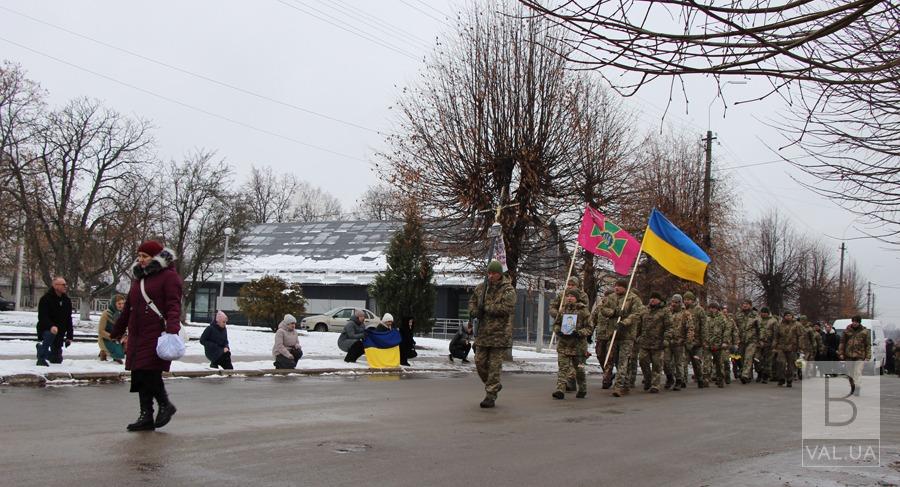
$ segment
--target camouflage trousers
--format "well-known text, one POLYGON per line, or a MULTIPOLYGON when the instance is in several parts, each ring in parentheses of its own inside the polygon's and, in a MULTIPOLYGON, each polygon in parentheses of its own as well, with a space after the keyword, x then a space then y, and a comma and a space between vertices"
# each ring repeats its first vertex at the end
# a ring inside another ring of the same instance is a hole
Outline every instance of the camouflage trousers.
POLYGON ((640 351, 640 366, 643 377, 643 383, 645 387, 655 388, 657 391, 660 386, 663 364, 664 351, 661 349, 646 349, 642 348, 640 351))
POLYGON ((731 355, 729 349, 725 349, 720 351, 720 359, 722 363, 723 377, 726 383, 730 384, 732 377, 732 364, 730 356, 731 355))
POLYGON ((694 345, 686 347, 685 352, 688 356, 685 360, 686 364, 689 361, 695 378, 699 386, 703 382, 709 377, 704 374, 705 361, 704 360, 704 348, 698 345, 694 345))
POLYGON ((504 356, 508 353, 510 347, 499 347, 477 346, 475 354, 475 361, 476 369, 480 378, 485 385, 486 396, 496 400, 498 393, 502 387, 500 380, 504 356))
POLYGON ((664 356, 664 370, 667 377, 672 377, 676 383, 683 384, 687 384, 687 364, 684 345, 671 345, 665 349, 664 356))
POLYGON ((574 375, 578 391, 586 391, 585 357, 581 354, 577 355, 567 355, 558 353, 558 363, 557 390, 565 392, 567 383, 570 377, 574 375))
POLYGON ((718 349, 714 351, 713 349, 707 349, 706 354, 705 354, 708 359, 710 369, 710 374, 707 376, 710 381, 715 380, 716 384, 724 383, 726 370, 726 361, 730 361, 728 350, 718 349))
POLYGON ((628 368, 632 358, 633 344, 633 340, 618 340, 613 344, 614 350, 613 352, 617 358, 616 365, 616 374, 614 388, 618 390, 625 390, 631 387, 628 380, 628 368))
MULTIPOLYGON (((742 359, 741 378, 743 379, 752 381, 753 377, 753 367, 759 367, 758 362, 757 344, 751 343, 744 346, 741 355, 742 359)), ((757 374, 759 374, 759 370, 757 370, 757 374)))
POLYGON ((604 387, 609 387, 612 383, 613 369, 617 361, 615 346, 610 356, 608 366, 603 367, 609 347, 610 341, 608 340, 596 340, 595 351, 599 363, 603 371, 603 381, 604 387))
POLYGON ((774 376, 773 371, 773 361, 774 355, 770 347, 762 346, 757 349, 757 356, 759 360, 755 366, 757 373, 765 379, 767 379, 774 376))
POLYGON ((627 376, 629 387, 633 389, 636 383, 636 378, 640 357, 640 350, 634 348, 634 345, 632 345, 633 349, 632 355, 629 359, 627 367, 627 376))
POLYGON ((784 381, 791 383, 797 374, 796 364, 797 352, 780 351, 776 351, 774 360, 775 364, 774 369, 774 378, 780 381, 784 381))

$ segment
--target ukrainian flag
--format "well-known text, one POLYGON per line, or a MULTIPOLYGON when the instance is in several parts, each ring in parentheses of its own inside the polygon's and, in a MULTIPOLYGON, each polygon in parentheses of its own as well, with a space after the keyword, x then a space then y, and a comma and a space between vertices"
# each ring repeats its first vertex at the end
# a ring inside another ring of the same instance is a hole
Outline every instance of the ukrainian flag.
POLYGON ((400 353, 399 346, 401 342, 401 336, 398 330, 394 329, 386 331, 379 331, 375 329, 367 329, 363 343, 366 358, 368 363, 371 368, 396 368, 400 366, 400 353))
POLYGON ((709 256, 683 232, 669 221, 659 210, 653 209, 642 243, 643 251, 650 255, 664 268, 671 273, 684 279, 703 284, 706 269, 710 261, 709 256))

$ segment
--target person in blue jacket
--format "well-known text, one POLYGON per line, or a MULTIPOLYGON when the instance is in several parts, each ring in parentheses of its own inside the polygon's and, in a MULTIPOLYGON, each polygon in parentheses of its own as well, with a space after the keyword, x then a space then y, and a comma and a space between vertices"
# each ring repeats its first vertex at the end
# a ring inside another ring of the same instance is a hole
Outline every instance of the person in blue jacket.
POLYGON ((233 369, 231 358, 231 351, 229 345, 226 326, 227 322, 227 315, 219 309, 216 314, 214 320, 203 332, 200 338, 200 342, 204 347, 206 357, 210 360, 210 368, 221 368, 228 370, 233 369))

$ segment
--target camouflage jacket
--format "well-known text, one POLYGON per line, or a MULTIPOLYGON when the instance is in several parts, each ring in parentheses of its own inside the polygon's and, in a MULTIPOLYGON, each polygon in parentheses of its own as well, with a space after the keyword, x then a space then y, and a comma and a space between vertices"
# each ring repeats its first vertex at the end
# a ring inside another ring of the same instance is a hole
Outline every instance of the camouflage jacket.
MULTIPOLYGON (((565 294, 565 290, 556 296, 551 302, 549 306, 549 314, 551 319, 555 319, 557 315, 560 308, 561 301, 565 294)), ((577 302, 582 303, 587 307, 589 304, 589 300, 587 294, 580 287, 575 289, 578 294, 577 302)))
POLYGON ((808 359, 812 359, 818 351, 816 338, 817 334, 812 326, 808 323, 800 323, 801 331, 801 351, 805 353, 808 359))
POLYGON ((706 343, 706 347, 710 349, 714 349, 718 350, 723 348, 723 343, 726 347, 731 344, 730 335, 732 331, 729 319, 720 312, 714 315, 707 315, 706 322, 707 332, 706 343))
POLYGON ((598 299, 590 315, 591 323, 594 328, 596 333, 595 337, 597 341, 607 341, 611 338, 612 334, 615 329, 615 319, 608 318, 603 315, 601 311, 606 300, 605 296, 599 299, 598 299))
POLYGON ((621 320, 620 324, 624 326, 625 330, 624 336, 617 335, 617 340, 634 340, 637 324, 640 320, 643 307, 641 300, 634 292, 630 292, 625 300, 625 307, 622 311, 622 297, 614 293, 607 296, 606 302, 602 306, 600 312, 603 316, 610 319, 614 327, 616 326, 617 316, 621 310, 621 320))
POLYGON ((670 310, 672 323, 666 338, 670 346, 681 346, 694 344, 696 340, 693 319, 690 311, 683 308, 674 312, 670 310))
POLYGON ((737 324, 739 333, 739 342, 744 346, 751 344, 757 344, 760 340, 761 331, 760 318, 756 311, 751 309, 747 312, 740 310, 735 315, 735 320, 737 324))
POLYGON ((590 321, 590 316, 586 304, 579 302, 572 304, 566 304, 563 310, 563 314, 577 314, 577 322, 575 330, 572 335, 565 335, 561 334, 561 329, 562 315, 557 316, 553 325, 553 331, 558 335, 557 353, 561 355, 573 356, 586 354, 587 348, 587 339, 593 332, 593 328, 590 321))
POLYGON ((786 352, 798 352, 800 349, 801 325, 795 321, 788 322, 783 320, 776 324, 774 330, 772 344, 772 349, 777 351, 786 352))
POLYGON ((779 321, 774 316, 770 316, 765 319, 760 316, 760 323, 759 340, 763 347, 771 347, 775 329, 779 321))
POLYGON ((706 312, 700 306, 695 303, 694 305, 686 309, 691 314, 694 328, 695 330, 695 340, 692 345, 705 347, 708 339, 708 331, 706 326, 707 316, 706 312))
POLYGON ((729 346, 734 345, 740 345, 740 333, 738 325, 735 321, 729 314, 724 317, 726 318, 725 341, 729 346))
POLYGON ((672 321, 671 315, 666 306, 661 304, 659 307, 654 308, 650 306, 645 307, 641 314, 641 318, 637 325, 636 335, 637 345, 642 349, 656 350, 663 349, 666 335, 671 333, 672 321))
POLYGON ((872 356, 870 333, 863 325, 856 329, 849 326, 843 332, 838 350, 839 356, 842 356, 844 360, 870 360, 872 356))
MULTIPOLYGON (((489 283, 484 302, 484 319, 478 323, 475 342, 475 346, 496 347, 512 347, 512 336, 513 322, 516 299, 516 293, 508 277, 503 277, 497 284, 489 283)), ((477 317, 479 312, 484 286, 482 281, 475 289, 469 301, 469 308, 470 316, 477 317)))
POLYGON ((816 346, 816 354, 821 355, 825 354, 824 340, 821 333, 814 331, 815 340, 816 346))

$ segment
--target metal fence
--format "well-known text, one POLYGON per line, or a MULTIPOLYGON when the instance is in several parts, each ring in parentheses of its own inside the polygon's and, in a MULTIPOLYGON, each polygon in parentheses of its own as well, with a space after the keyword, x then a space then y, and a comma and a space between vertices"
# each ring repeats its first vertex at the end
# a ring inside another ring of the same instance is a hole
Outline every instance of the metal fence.
POLYGON ((435 319, 431 331, 426 335, 432 338, 450 339, 457 333, 459 329, 467 323, 467 320, 459 319, 439 318, 435 319))

